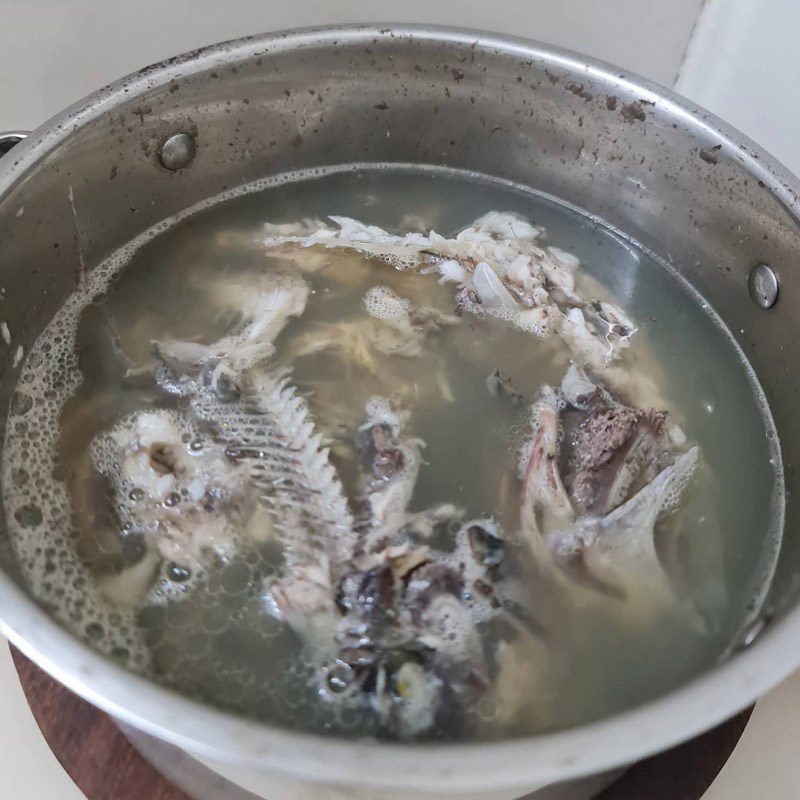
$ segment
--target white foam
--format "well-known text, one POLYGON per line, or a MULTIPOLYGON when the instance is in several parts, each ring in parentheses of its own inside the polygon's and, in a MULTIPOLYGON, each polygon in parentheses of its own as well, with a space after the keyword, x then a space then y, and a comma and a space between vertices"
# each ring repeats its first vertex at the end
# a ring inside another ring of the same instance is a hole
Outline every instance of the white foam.
POLYGON ((394 433, 394 435, 398 435, 402 428, 402 421, 398 415, 392 408, 390 402, 387 398, 379 396, 371 396, 365 405, 365 415, 367 420, 362 427, 370 427, 376 424, 386 424, 394 433))
POLYGON ((379 285, 369 289, 365 294, 363 300, 366 311, 371 316, 379 319, 392 320, 399 320, 408 319, 412 309, 412 304, 406 299, 400 297, 390 287, 379 285))

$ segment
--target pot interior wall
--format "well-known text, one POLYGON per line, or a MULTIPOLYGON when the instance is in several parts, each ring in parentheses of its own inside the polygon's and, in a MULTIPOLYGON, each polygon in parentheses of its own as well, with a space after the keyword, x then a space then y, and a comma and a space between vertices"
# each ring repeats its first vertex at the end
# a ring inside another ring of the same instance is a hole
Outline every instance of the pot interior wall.
MULTIPOLYGON (((616 226, 671 263, 700 290, 730 327, 760 378, 780 431, 790 499, 785 543, 769 606, 771 616, 794 603, 800 588, 800 528, 794 464, 800 443, 800 431, 793 407, 800 383, 791 370, 800 355, 800 281, 794 274, 800 251, 797 199, 734 132, 720 130, 700 112, 692 118, 655 89, 586 65, 572 56, 547 54, 521 43, 516 50, 470 34, 409 35, 366 29, 299 38, 289 35, 268 45, 255 40, 191 54, 159 69, 145 71, 73 108, 69 117, 39 131, 0 162, 0 283, 5 291, 0 314, 12 330, 14 346, 0 349, 0 407, 6 408, 14 385, 13 352, 18 343, 27 349, 73 287, 82 263, 89 267, 152 224, 200 200, 259 177, 302 168, 355 161, 432 163, 473 170, 525 184, 578 206, 616 226), (779 303, 768 312, 756 308, 748 296, 747 273, 759 262, 772 264, 782 279, 779 303), (196 140, 197 154, 190 166, 173 173, 159 164, 159 145, 175 132, 189 132, 196 140), (42 154, 32 169, 29 157, 42 154)), ((3 569, 15 573, 7 543, 1 553, 3 569)))

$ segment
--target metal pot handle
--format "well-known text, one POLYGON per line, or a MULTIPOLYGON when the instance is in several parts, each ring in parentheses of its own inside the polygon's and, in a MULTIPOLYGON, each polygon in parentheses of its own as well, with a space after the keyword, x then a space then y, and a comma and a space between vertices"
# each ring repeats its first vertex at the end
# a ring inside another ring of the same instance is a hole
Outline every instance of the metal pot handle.
POLYGON ((29 131, 10 131, 8 132, 0 132, 0 157, 1 157, 10 151, 13 147, 24 139, 29 135, 29 131))

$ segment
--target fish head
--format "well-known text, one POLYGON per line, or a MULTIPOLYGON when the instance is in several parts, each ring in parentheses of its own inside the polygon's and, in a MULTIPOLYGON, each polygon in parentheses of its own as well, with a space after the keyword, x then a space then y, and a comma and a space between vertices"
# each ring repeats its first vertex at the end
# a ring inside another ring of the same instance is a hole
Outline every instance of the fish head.
POLYGON ((381 728, 403 739, 456 725, 455 717, 463 718, 488 686, 480 639, 464 598, 464 581, 459 571, 432 556, 426 547, 410 547, 406 544, 365 559, 340 580, 336 604, 342 616, 336 637, 337 649, 323 670, 321 694, 335 701, 354 703, 377 713, 381 728))

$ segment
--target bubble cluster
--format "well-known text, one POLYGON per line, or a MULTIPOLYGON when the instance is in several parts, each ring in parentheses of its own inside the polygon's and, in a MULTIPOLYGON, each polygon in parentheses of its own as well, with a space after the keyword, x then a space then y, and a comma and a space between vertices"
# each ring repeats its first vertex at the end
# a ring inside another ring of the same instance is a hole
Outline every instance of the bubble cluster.
POLYGON ((390 400, 388 398, 380 396, 372 396, 367 401, 365 405, 365 417, 372 424, 386 424, 395 431, 399 432, 401 422, 398 416, 392 408, 390 400))
POLYGON ((408 318, 412 308, 411 302, 399 296, 389 287, 381 285, 369 288, 364 297, 364 305, 368 314, 373 317, 386 320, 400 320, 408 318))
POLYGON ((363 698, 354 702, 326 702, 320 691, 324 677, 320 653, 312 648, 304 649, 292 631, 265 612, 262 596, 263 578, 275 571, 275 561, 265 552, 242 540, 235 561, 214 563, 192 579, 191 602, 180 602, 181 583, 175 583, 166 566, 161 572, 139 619, 145 640, 152 655, 152 671, 159 681, 173 688, 237 712, 308 731, 330 731, 344 734, 369 733, 375 726, 375 716, 363 698))

